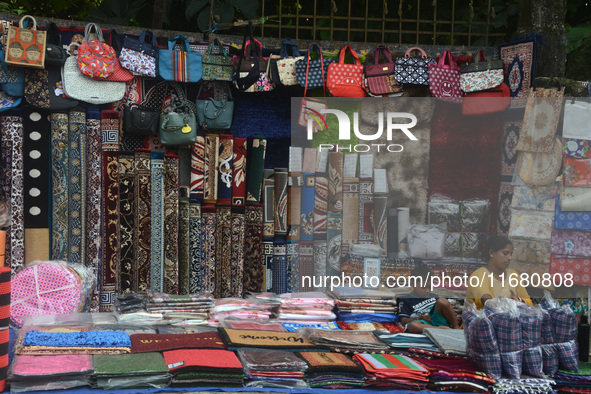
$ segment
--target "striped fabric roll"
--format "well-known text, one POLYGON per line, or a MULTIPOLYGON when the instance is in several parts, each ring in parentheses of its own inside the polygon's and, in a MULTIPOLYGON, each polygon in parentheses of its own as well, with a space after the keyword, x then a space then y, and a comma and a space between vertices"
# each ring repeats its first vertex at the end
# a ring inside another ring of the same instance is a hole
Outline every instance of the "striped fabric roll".
POLYGON ((6 378, 9 365, 8 355, 9 341, 10 305, 11 285, 11 269, 8 267, 0 267, 0 391, 4 391, 6 378))

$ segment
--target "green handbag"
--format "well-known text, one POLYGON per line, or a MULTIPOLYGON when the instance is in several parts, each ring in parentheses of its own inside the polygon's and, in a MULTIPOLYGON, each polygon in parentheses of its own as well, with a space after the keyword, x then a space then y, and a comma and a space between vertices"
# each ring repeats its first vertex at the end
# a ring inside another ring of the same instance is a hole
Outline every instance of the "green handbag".
POLYGON ((160 142, 165 146, 177 146, 192 145, 196 142, 197 132, 197 124, 195 114, 187 111, 183 113, 169 112, 171 113, 161 113, 160 118, 160 128, 159 126, 160 142))
POLYGON ((231 91, 227 83, 223 83, 226 85, 228 93, 228 99, 217 100, 211 97, 206 99, 200 99, 203 86, 202 84, 197 95, 196 105, 197 113, 196 113, 199 126, 203 129, 230 129, 232 124, 234 108, 234 103, 231 91))

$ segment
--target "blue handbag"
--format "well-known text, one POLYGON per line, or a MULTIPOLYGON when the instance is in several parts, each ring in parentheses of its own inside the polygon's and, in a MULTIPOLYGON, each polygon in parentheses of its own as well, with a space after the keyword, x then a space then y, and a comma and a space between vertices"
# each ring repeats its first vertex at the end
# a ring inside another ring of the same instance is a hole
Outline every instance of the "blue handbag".
POLYGON ((191 51, 187 38, 181 35, 178 35, 169 41, 167 50, 160 49, 159 54, 159 74, 165 81, 186 82, 199 82, 202 77, 202 62, 201 53, 191 51), (175 49, 175 44, 179 45, 181 49, 175 49))
POLYGON ((145 29, 141 34, 138 40, 128 36, 124 37, 123 45, 119 59, 122 67, 136 73, 150 77, 156 77, 158 74, 158 65, 159 51, 157 46, 156 37, 154 33, 145 29))
POLYGON ((295 65, 296 69, 296 75, 297 81, 300 85, 310 89, 324 87, 326 83, 327 74, 329 65, 335 61, 331 58, 323 58, 321 49, 315 42, 309 46, 307 55, 303 59, 296 61, 295 65), (311 58, 311 54, 315 49, 318 54, 318 58, 313 60, 311 58))

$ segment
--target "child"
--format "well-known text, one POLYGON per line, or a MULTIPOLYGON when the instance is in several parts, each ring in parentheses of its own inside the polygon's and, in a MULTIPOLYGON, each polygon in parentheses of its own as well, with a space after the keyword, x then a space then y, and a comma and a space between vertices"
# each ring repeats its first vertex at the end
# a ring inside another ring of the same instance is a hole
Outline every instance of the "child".
POLYGON ((411 272, 416 281, 410 296, 400 299, 398 316, 400 322, 405 328, 405 332, 422 334, 425 328, 438 328, 447 329, 451 328, 455 329, 459 328, 454 310, 452 306, 446 298, 440 298, 429 291, 431 286, 429 272, 426 266, 422 264, 418 264, 411 272))

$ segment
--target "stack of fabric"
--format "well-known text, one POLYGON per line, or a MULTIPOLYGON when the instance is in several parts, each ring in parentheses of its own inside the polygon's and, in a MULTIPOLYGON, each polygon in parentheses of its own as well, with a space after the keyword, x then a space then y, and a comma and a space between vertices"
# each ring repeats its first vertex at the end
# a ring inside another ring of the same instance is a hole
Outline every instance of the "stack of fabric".
POLYGON ((180 295, 175 295, 160 293, 148 290, 148 298, 146 308, 148 313, 157 315, 164 319, 184 325, 206 325, 214 299, 212 295, 207 293, 180 295))
POLYGON ((168 367, 169 372, 173 374, 172 381, 172 386, 187 386, 191 387, 200 386, 223 387, 241 387, 244 379, 243 367, 240 361, 237 357, 234 352, 226 350, 204 349, 182 349, 163 352, 165 362, 168 367))
POLYGON ((352 359, 343 354, 319 352, 306 352, 298 354, 308 365, 305 375, 307 381, 310 387, 314 388, 347 389, 364 386, 365 382, 365 374, 362 367, 352 359))
POLYGON ((404 332, 404 328, 402 328, 399 324, 395 323, 391 323, 383 322, 385 323, 373 322, 353 322, 349 323, 347 322, 339 321, 335 323, 339 326, 338 327, 344 330, 374 331, 394 333, 399 333, 404 332))
POLYGON ((38 356, 20 355, 15 358, 10 371, 8 377, 12 392, 40 391, 70 389, 83 386, 90 386, 91 382, 92 369, 92 359, 90 355, 70 355, 38 356))
POLYGON ((449 391, 456 392, 460 391, 481 392, 490 392, 489 386, 495 383, 495 379, 489 375, 477 370, 471 362, 464 359, 422 359, 419 361, 430 373, 430 380, 429 384, 430 388, 439 391, 449 391))
POLYGON ((108 390, 112 389, 147 388, 164 388, 169 386, 170 382, 170 377, 167 366, 161 353, 155 352, 149 353, 113 355, 97 355, 93 356, 94 373, 94 387, 108 390))
POLYGON ((343 330, 337 331, 328 330, 313 328, 304 328, 300 330, 302 336, 320 347, 327 348, 334 352, 352 353, 363 352, 368 352, 383 353, 390 349, 388 345, 380 341, 372 332, 362 331, 347 331, 343 330))
POLYGON ((338 321, 346 323, 374 322, 381 323, 397 323, 398 319, 396 315, 398 310, 395 294, 390 292, 352 287, 337 287, 329 293, 336 301, 338 321))
POLYGON ((453 330, 433 328, 428 328, 424 330, 424 334, 437 346, 440 351, 447 355, 453 354, 461 356, 466 356, 466 347, 467 347, 465 335, 463 330, 453 329, 453 330))
POLYGON ((385 354, 375 354, 361 353, 353 356, 353 358, 362 364, 365 369, 367 377, 366 380, 369 385, 376 388, 402 389, 411 390, 424 390, 428 382, 429 371, 420 364, 409 357, 403 355, 385 354))
POLYGON ((279 307, 278 321, 282 322, 286 322, 310 324, 316 324, 325 323, 332 320, 335 320, 336 316, 333 311, 335 304, 334 299, 330 298, 322 292, 304 292, 300 293, 287 293, 281 295, 281 303, 279 307))
POLYGON ((398 351, 403 350, 408 350, 409 348, 422 349, 435 352, 439 352, 440 350, 425 334, 403 333, 376 333, 375 335, 382 341, 398 351))
POLYGON ((273 311, 274 305, 263 301, 237 298, 224 298, 216 300, 210 312, 210 321, 212 324, 216 324, 227 319, 255 320, 261 322, 268 322, 271 318, 276 316, 273 311))
POLYGON ((304 381, 304 372, 307 368, 307 364, 292 352, 276 350, 246 349, 238 349, 237 354, 242 363, 247 380, 244 386, 251 387, 300 388, 307 388, 308 386, 304 381))
POLYGON ((560 370, 553 376, 556 383, 556 389, 561 393, 591 394, 591 362, 580 362, 578 372, 571 372, 564 370, 560 370))

